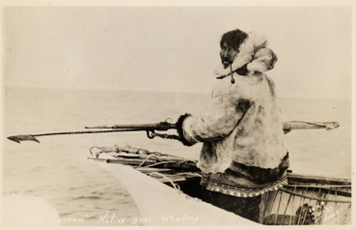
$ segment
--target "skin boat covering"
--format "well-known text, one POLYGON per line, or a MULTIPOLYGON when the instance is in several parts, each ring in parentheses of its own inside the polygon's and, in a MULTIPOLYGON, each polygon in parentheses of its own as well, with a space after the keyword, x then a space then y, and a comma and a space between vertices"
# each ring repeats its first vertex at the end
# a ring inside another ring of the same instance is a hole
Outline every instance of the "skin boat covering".
POLYGON ((99 162, 99 165, 108 171, 125 186, 135 201, 140 211, 141 215, 146 221, 146 225, 228 225, 248 224, 281 225, 344 225, 351 224, 351 181, 347 179, 329 178, 288 173, 288 184, 275 191, 270 191, 261 195, 260 214, 258 223, 234 214, 228 207, 238 205, 229 195, 221 194, 220 205, 212 206, 206 198, 207 191, 200 186, 201 173, 196 166, 196 161, 175 156, 127 146, 120 149, 120 153, 116 153, 117 147, 91 147, 90 152, 94 154, 94 149, 99 150, 99 155, 88 158, 99 162))

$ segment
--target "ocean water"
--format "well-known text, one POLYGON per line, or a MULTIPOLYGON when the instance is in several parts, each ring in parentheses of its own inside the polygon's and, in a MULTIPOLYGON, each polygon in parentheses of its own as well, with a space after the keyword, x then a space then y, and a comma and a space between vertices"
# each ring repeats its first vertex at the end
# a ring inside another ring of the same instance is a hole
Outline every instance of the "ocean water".
MULTIPOLYGON (((116 179, 94 162, 86 158, 90 156, 88 149, 93 146, 127 145, 197 159, 201 145, 186 147, 174 140, 148 139, 143 131, 133 133, 121 133, 74 135, 39 137, 41 144, 30 142, 15 143, 4 138, 3 171, 3 196, 40 197, 57 210, 59 216, 58 223, 65 226, 76 226, 143 225, 138 221, 140 214, 130 195, 116 179), (101 222, 104 215, 127 220, 123 222, 101 222)), ((170 118, 174 123, 180 115, 186 113, 198 114, 203 111, 210 99, 208 94, 147 92, 98 90, 5 88, 5 113, 4 136, 50 132, 84 130, 85 126, 107 125, 112 124, 155 123, 170 118)), ((315 99, 279 98, 284 121, 339 121, 340 127, 334 131, 316 130, 307 130, 293 131, 285 136, 285 141, 290 153, 291 169, 296 173, 343 178, 351 178, 351 101, 335 99, 315 99)))

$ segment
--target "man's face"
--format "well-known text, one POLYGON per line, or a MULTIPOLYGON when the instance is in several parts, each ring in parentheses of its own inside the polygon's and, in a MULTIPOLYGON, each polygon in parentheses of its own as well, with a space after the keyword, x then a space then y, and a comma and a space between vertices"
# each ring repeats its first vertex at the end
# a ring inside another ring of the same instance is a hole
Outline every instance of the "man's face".
POLYGON ((221 48, 220 53, 221 60, 223 65, 225 69, 233 62, 236 57, 238 53, 238 50, 236 50, 230 46, 225 43, 224 44, 221 48))

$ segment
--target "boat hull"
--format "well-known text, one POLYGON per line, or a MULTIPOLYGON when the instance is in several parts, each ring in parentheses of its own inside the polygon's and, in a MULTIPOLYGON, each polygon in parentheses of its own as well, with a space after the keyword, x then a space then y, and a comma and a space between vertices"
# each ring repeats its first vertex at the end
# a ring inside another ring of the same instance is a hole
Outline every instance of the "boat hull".
POLYGON ((180 162, 170 160, 170 161, 157 162, 149 158, 144 159, 107 156, 100 158, 90 158, 98 161, 100 165, 118 179, 126 188, 136 202, 142 217, 147 219, 146 225, 239 225, 253 224, 276 225, 340 225, 351 224, 351 181, 346 179, 329 178, 288 173, 288 185, 284 186, 276 191, 270 191, 261 195, 257 204, 258 212, 253 218, 245 216, 239 212, 242 198, 238 198, 216 192, 207 191, 204 187, 200 186, 200 174, 194 166, 194 162, 187 162, 185 158, 180 162))
POLYGON ((223 224, 228 225, 235 225, 239 224, 248 225, 254 225, 255 223, 249 220, 233 214, 224 210, 218 208, 199 199, 188 196, 178 189, 175 189, 160 182, 154 178, 146 175, 129 166, 117 164, 109 164, 102 161, 99 165, 116 177, 128 191, 134 200, 146 225, 162 226, 177 225, 219 225, 223 224))

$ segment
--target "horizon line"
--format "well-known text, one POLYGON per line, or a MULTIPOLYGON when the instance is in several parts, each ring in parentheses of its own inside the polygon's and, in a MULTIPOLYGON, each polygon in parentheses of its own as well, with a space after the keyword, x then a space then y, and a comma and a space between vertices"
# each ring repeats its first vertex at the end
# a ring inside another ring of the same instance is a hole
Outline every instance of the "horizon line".
MULTIPOLYGON (((47 87, 39 86, 18 86, 20 85, 15 86, 7 85, 8 86, 4 86, 4 88, 19 88, 40 89, 48 89, 69 90, 95 90, 120 91, 134 91, 152 93, 181 93, 202 94, 211 94, 211 91, 198 91, 176 90, 160 90, 140 89, 134 89, 116 88, 118 89, 112 88, 99 88, 90 87, 92 88, 71 87, 73 88, 67 87, 61 87, 45 86, 47 87)), ((309 99, 319 99, 348 100, 352 101, 352 98, 336 97, 330 98, 332 97, 322 97, 314 96, 310 97, 299 95, 301 96, 291 95, 279 95, 276 97, 281 98, 288 98, 309 99)))

